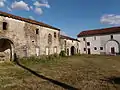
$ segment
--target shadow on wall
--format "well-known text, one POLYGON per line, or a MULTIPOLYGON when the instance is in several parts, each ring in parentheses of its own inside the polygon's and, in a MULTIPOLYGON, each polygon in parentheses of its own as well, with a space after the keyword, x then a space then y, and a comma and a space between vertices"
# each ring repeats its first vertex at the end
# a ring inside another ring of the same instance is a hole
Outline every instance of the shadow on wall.
POLYGON ((30 69, 25 66, 24 66, 21 64, 20 64, 18 59, 15 53, 14 56, 14 62, 19 66, 24 69, 28 71, 34 75, 40 78, 48 81, 61 87, 68 90, 80 90, 76 88, 61 82, 51 79, 39 74, 36 72, 30 69))

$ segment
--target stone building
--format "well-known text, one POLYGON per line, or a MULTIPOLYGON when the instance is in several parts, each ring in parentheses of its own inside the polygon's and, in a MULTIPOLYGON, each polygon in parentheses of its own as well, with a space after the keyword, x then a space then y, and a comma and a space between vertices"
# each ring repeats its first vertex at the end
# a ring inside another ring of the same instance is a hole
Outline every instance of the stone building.
POLYGON ((68 56, 72 55, 77 54, 81 51, 79 51, 80 45, 80 41, 78 41, 78 40, 67 36, 61 35, 60 41, 61 39, 60 43, 61 41, 61 50, 66 52, 67 57, 68 56))
POLYGON ((0 11, 0 60, 12 60, 14 57, 15 52, 17 56, 20 57, 38 56, 41 55, 48 55, 56 53, 59 54, 61 50, 60 47, 60 29, 56 28, 46 24, 34 20, 28 19, 13 15, 0 11))
POLYGON ((107 28, 92 30, 85 31, 79 32, 81 33, 77 35, 79 36, 77 36, 79 41, 80 41, 80 53, 83 54, 112 54, 112 55, 116 54, 120 54, 120 27, 110 27, 112 28, 107 28))

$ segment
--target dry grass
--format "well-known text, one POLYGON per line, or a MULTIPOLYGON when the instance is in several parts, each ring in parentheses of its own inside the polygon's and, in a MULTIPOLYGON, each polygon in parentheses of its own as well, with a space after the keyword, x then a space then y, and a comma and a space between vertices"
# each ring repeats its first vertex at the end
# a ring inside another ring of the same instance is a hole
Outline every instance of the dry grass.
MULTIPOLYGON (((61 82, 73 87, 84 90, 120 90, 120 56, 108 56, 90 55, 83 55, 79 56, 65 57, 52 60, 45 60, 47 61, 42 60, 38 61, 39 60, 21 60, 21 64, 30 69, 31 69, 37 73, 37 74, 42 75, 48 78, 61 82)), ((0 63, 0 90, 64 90, 64 88, 58 85, 54 84, 47 80, 41 78, 31 73, 30 71, 26 70, 19 66, 12 63, 7 63, 9 62, 5 63, 0 63)))

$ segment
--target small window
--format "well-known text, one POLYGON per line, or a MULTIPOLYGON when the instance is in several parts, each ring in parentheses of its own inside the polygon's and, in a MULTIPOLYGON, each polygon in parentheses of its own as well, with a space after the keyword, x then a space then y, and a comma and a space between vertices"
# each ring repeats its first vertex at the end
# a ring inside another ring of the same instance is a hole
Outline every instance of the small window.
POLYGON ((87 42, 87 46, 90 46, 90 42, 87 42))
POLYGON ((77 41, 77 46, 79 46, 79 43, 77 41))
POLYGON ((7 22, 3 22, 3 30, 7 30, 7 22))
POLYGON ((45 49, 46 55, 49 55, 49 48, 47 46, 45 49))
POLYGON ((84 41, 87 39, 83 38, 83 42, 84 41))
POLYGON ((58 46, 54 47, 54 53, 57 53, 57 47, 58 46))
POLYGON ((84 51, 86 51, 86 48, 84 48, 84 51))
POLYGON ((94 50, 97 50, 97 47, 94 47, 94 50))
POLYGON ((103 50, 103 47, 100 47, 100 50, 103 50))
POLYGON ((56 38, 56 32, 54 32, 54 38, 56 38))
POLYGON ((60 31, 58 34, 58 38, 60 38, 60 31))
POLYGON ((39 34, 39 29, 36 29, 36 34, 39 34))
POLYGON ((113 39, 113 35, 111 35, 111 39, 113 39))
POLYGON ((96 40, 96 36, 94 36, 94 40, 96 40))
POLYGON ((77 53, 79 53, 79 49, 77 47, 77 53))
POLYGON ((67 43, 65 40, 64 43, 65 41, 65 47, 67 43))

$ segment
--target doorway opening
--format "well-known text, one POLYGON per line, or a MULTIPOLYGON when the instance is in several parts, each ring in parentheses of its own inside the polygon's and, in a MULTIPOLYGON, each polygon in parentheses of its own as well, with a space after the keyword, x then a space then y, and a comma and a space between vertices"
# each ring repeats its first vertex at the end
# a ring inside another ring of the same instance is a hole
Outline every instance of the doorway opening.
POLYGON ((111 54, 115 54, 115 48, 113 47, 111 47, 111 54))
POLYGON ((71 48, 71 55, 75 55, 75 47, 73 45, 71 48))
POLYGON ((0 61, 4 61, 9 60, 11 61, 14 57, 14 53, 12 40, 11 42, 10 40, 5 38, 1 38, 0 41, 0 61))
POLYGON ((89 47, 88 50, 88 54, 91 54, 91 51, 89 47))

